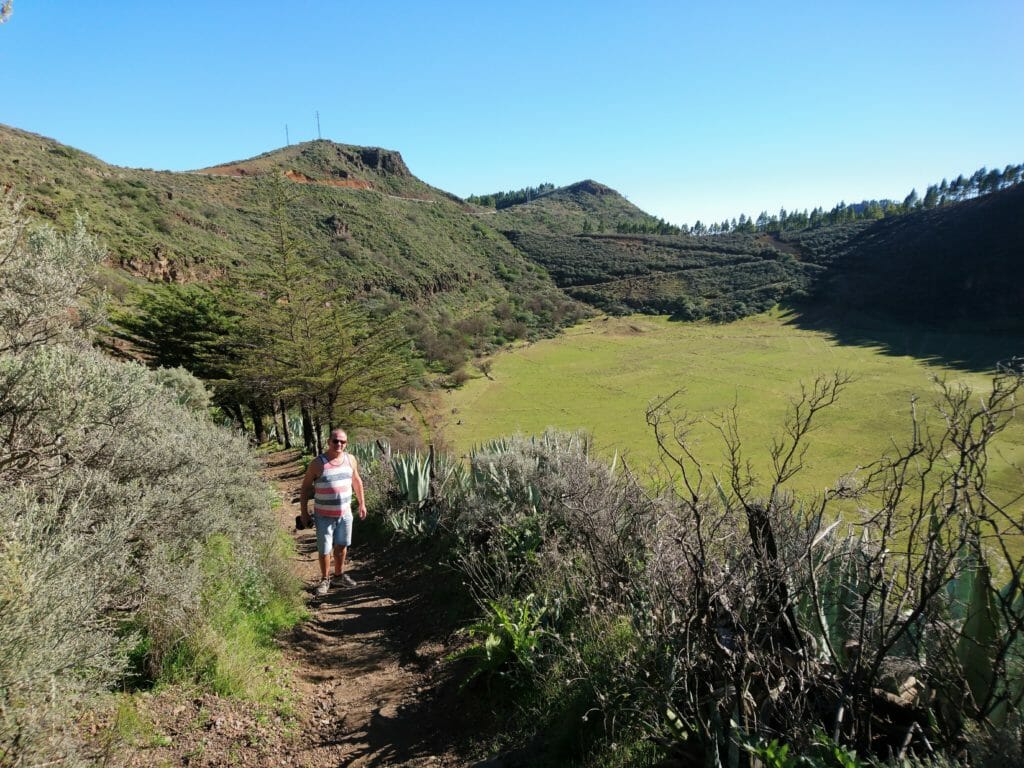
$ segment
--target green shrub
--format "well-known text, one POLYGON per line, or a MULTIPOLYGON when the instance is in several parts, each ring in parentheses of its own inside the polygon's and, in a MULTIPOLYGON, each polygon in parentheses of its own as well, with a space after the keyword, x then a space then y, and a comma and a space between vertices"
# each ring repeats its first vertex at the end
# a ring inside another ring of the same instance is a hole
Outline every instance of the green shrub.
POLYGON ((534 595, 528 595, 522 599, 512 599, 506 604, 490 600, 484 618, 465 629, 470 638, 482 638, 453 657, 472 659, 475 663, 464 684, 468 684, 478 676, 503 675, 514 681, 531 672, 536 665, 543 633, 541 622, 546 609, 543 605, 539 605, 534 595))
POLYGON ((153 373, 139 365, 115 362, 91 347, 89 331, 100 318, 86 297, 91 273, 100 256, 80 225, 66 237, 47 229, 25 238, 16 204, 0 205, 0 246, 6 255, 0 266, 0 555, 0 764, 74 763, 74 746, 65 723, 90 697, 122 680, 136 684, 187 668, 204 672, 193 675, 225 691, 259 693, 250 672, 261 669, 269 633, 297 618, 296 589, 287 577, 287 557, 270 511, 270 494, 243 439, 209 422, 204 387, 182 370, 153 373))
POLYGON ((263 671, 276 657, 272 640, 278 632, 295 624, 305 613, 293 584, 286 592, 276 585, 266 572, 239 558, 231 541, 225 535, 214 535, 207 543, 202 562, 203 577, 201 603, 206 627, 184 638, 163 658, 160 679, 167 682, 200 682, 222 695, 238 695, 264 701, 278 699, 284 694, 274 680, 269 680, 263 671))

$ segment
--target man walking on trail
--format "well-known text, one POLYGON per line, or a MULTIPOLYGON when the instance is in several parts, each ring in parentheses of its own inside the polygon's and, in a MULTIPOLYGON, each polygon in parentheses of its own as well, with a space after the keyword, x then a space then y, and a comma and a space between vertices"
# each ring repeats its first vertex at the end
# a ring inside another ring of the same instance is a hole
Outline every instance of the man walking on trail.
POLYGON ((314 512, 321 579, 315 593, 320 596, 326 595, 331 585, 331 577, 328 567, 332 549, 334 557, 333 575, 336 582, 349 586, 355 586, 354 580, 344 572, 347 550, 351 543, 353 519, 351 503, 353 491, 359 504, 359 516, 362 521, 367 513, 362 482, 356 458, 345 451, 348 440, 346 432, 336 428, 330 434, 327 451, 311 462, 303 479, 300 497, 300 509, 303 523, 309 525, 308 500, 314 497, 314 512))

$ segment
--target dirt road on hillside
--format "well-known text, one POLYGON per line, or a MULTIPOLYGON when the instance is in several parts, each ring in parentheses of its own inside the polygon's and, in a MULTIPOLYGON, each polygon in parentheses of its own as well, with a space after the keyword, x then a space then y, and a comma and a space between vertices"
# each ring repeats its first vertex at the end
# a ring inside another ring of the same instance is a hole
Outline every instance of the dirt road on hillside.
MULTIPOLYGON (((294 693, 295 717, 268 716, 267 708, 207 693, 193 697, 178 687, 142 696, 139 708, 152 726, 151 735, 138 737, 133 749, 95 756, 100 764, 134 766, 293 766, 311 768, 402 766, 448 768, 473 764, 464 756, 470 739, 488 725, 486 713, 474 712, 457 692, 457 680, 445 663, 452 626, 438 616, 435 588, 442 576, 412 550, 373 548, 360 541, 360 525, 357 521, 347 570, 358 583, 355 587, 333 587, 325 598, 314 598, 313 587, 318 579, 314 536, 310 531, 296 532, 298 554, 294 562, 295 573, 306 583, 311 617, 280 641, 286 664, 279 678, 294 693)), ((273 453, 266 458, 266 474, 283 499, 277 513, 282 527, 293 531, 302 474, 296 451, 273 453)))

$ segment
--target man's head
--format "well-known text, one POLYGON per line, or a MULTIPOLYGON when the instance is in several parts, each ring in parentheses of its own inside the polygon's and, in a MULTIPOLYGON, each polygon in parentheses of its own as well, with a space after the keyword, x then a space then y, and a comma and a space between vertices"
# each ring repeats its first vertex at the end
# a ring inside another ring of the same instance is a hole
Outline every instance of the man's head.
POLYGON ((347 433, 342 429, 336 429, 331 431, 328 443, 328 453, 338 454, 344 451, 348 442, 347 433))

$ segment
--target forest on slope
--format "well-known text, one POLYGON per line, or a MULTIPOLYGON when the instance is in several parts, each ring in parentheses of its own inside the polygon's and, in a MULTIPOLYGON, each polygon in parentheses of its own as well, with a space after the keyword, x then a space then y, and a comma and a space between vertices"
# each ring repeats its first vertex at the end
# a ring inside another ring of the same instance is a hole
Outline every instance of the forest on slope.
POLYGON ((1024 286, 1018 278, 1024 247, 1024 232, 1019 225, 1024 218, 1024 186, 1017 186, 944 207, 918 210, 904 216, 817 232, 808 229, 781 237, 801 250, 803 260, 825 267, 824 276, 813 291, 812 300, 832 313, 867 311, 903 322, 916 322, 944 328, 983 328, 1018 331, 1024 328, 1024 286))

